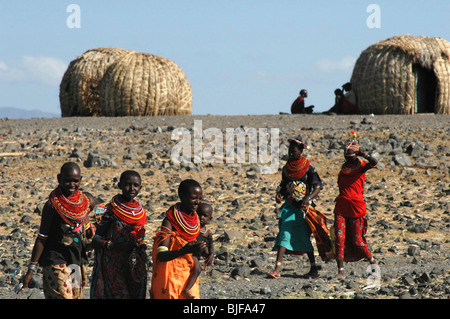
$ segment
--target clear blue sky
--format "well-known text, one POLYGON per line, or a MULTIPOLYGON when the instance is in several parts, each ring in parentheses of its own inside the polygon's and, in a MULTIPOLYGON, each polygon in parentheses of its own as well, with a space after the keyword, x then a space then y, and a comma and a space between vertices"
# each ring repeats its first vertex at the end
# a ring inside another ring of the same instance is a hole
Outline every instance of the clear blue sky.
POLYGON ((334 103, 334 90, 350 80, 353 64, 363 50, 374 43, 392 36, 408 34, 441 37, 450 42, 450 1, 446 0, 389 0, 304 1, 300 0, 179 0, 115 1, 83 0, 14 1, 0 0, 0 107, 15 107, 29 110, 34 109, 60 114, 59 99, 59 83, 70 61, 89 49, 97 47, 118 47, 163 56, 177 63, 187 75, 193 91, 193 115, 211 114, 218 115, 277 114, 281 111, 288 112, 300 89, 305 88, 310 92, 306 104, 314 104, 316 113, 328 110, 334 103), (80 28, 68 28, 67 21, 74 11, 66 12, 70 4, 78 4, 80 28), (376 4, 380 10, 368 10, 369 4, 376 4), (371 29, 370 23, 377 23, 371 29))

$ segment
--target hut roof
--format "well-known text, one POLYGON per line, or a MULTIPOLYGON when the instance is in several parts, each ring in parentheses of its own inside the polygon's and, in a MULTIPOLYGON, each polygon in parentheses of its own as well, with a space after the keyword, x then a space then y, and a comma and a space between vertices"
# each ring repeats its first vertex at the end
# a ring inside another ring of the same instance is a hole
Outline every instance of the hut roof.
POLYGON ((102 114, 99 105, 99 93, 98 89, 104 74, 110 65, 114 63, 130 51, 118 48, 108 48, 102 47, 88 50, 79 56, 70 63, 64 75, 60 84, 60 100, 62 116, 96 116, 102 114))
POLYGON ((185 74, 177 64, 170 60, 162 57, 145 53, 131 52, 109 67, 103 78, 100 88, 100 106, 105 116, 115 116, 136 115, 143 116, 166 115, 178 115, 191 114, 192 108, 192 91, 188 80, 185 74))
POLYGON ((351 80, 353 89, 357 98, 357 102, 360 113, 374 113, 383 114, 387 113, 398 114, 411 114, 416 112, 417 102, 417 67, 428 70, 436 80, 436 84, 433 111, 437 113, 450 113, 450 43, 441 38, 434 38, 422 36, 414 36, 407 35, 392 37, 373 44, 363 51, 355 64, 351 80))
POLYGON ((450 43, 443 39, 423 36, 415 36, 406 35, 402 36, 395 36, 376 43, 367 49, 368 52, 375 51, 389 51, 393 52, 396 51, 401 52, 411 57, 416 62, 420 62, 423 66, 431 68, 433 62, 441 57, 450 60, 450 43))
POLYGON ((162 115, 191 114, 192 106, 192 91, 188 80, 181 68, 172 61, 168 59, 154 55, 116 48, 96 48, 87 51, 71 62, 63 77, 60 86, 60 100, 62 116, 114 116, 137 115, 162 115))

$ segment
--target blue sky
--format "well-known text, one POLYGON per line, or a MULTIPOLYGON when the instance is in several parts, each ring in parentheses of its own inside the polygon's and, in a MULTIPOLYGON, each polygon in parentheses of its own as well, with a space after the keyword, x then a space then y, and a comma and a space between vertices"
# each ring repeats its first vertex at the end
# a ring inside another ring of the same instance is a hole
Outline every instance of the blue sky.
POLYGON ((116 1, 82 0, 14 1, 0 0, 0 107, 15 107, 28 110, 37 109, 59 115, 59 83, 70 61, 89 49, 97 47, 116 47, 163 56, 177 63, 187 75, 193 91, 193 115, 211 114, 218 115, 274 114, 288 112, 300 89, 305 88, 310 93, 306 103, 315 105, 315 112, 327 111, 334 103, 334 89, 350 80, 353 64, 363 50, 375 42, 397 35, 407 34, 441 37, 450 42, 450 1, 444 0, 396 0, 386 1, 376 0, 314 1, 292 0, 180 0, 116 1), (66 12, 70 4, 78 4, 80 28, 69 28, 67 21, 75 11, 66 12), (375 4, 379 10, 371 10, 370 4, 375 4))

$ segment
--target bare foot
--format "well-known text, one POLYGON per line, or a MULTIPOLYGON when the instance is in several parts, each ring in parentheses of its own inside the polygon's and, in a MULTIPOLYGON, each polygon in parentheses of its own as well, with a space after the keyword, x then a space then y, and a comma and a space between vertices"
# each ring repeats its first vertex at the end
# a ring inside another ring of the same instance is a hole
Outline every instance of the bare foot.
POLYGON ((307 274, 303 275, 303 278, 317 278, 319 277, 318 268, 317 266, 311 266, 311 268, 309 272, 307 274))
POLYGON ((335 277, 336 280, 340 280, 345 279, 344 271, 342 270, 341 272, 341 269, 335 277))

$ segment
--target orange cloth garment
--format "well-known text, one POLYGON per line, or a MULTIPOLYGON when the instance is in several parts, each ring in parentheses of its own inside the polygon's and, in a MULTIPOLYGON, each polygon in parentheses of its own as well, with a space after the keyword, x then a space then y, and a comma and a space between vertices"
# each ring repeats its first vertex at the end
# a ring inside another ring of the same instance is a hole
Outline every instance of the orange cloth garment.
MULTIPOLYGON (((150 292, 150 297, 153 299, 185 299, 181 294, 189 277, 194 264, 192 254, 187 254, 170 261, 164 262, 158 261, 157 256, 157 249, 161 242, 170 237, 170 243, 168 247, 169 251, 181 249, 187 242, 178 232, 170 230, 163 226, 154 238, 153 251, 152 257, 153 261, 153 265, 152 284, 150 292)), ((199 280, 197 277, 197 281, 191 289, 190 292, 196 299, 200 299, 199 280)))
POLYGON ((311 206, 309 205, 307 215, 306 213, 305 218, 308 224, 315 239, 317 248, 320 256, 323 261, 327 261, 331 259, 335 258, 332 248, 332 242, 331 244, 330 234, 326 224, 326 216, 321 213, 311 206))

